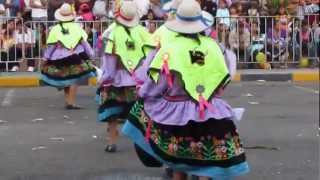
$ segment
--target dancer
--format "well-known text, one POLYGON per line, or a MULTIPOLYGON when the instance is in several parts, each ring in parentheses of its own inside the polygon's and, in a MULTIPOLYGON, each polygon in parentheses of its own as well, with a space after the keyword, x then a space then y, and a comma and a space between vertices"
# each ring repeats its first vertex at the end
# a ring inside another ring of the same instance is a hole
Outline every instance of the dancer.
POLYGON ((100 92, 101 102, 98 111, 98 120, 102 122, 108 122, 107 126, 108 142, 105 151, 108 152, 116 152, 117 150, 116 142, 119 136, 118 129, 118 121, 127 117, 128 113, 136 99, 136 87, 135 74, 134 72, 139 65, 141 60, 144 59, 147 52, 147 48, 145 48, 145 42, 149 41, 150 35, 147 30, 139 24, 139 18, 136 4, 131 1, 123 1, 115 12, 115 23, 110 26, 104 34, 105 44, 105 50, 102 59, 102 68, 103 74, 99 84, 101 88, 100 92))
POLYGON ((248 172, 249 170, 244 151, 234 123, 234 113, 229 105, 218 96, 217 92, 226 87, 230 79, 220 46, 209 38, 198 34, 208 28, 204 22, 200 6, 195 0, 184 0, 178 8, 175 20, 166 22, 165 26, 179 34, 171 44, 161 47, 148 68, 150 78, 139 88, 139 96, 143 98, 140 104, 135 104, 130 113, 129 117, 122 130, 145 154, 168 166, 174 170, 173 179, 186 179, 188 174, 199 176, 201 179, 218 178, 231 178, 248 172))
POLYGON ((41 82, 47 85, 55 87, 59 89, 64 89, 66 105, 65 108, 69 110, 82 108, 76 104, 75 100, 79 82, 95 75, 95 69, 89 59, 95 54, 87 41, 87 33, 76 23, 74 21, 76 15, 69 4, 65 3, 55 12, 55 18, 60 22, 52 28, 49 34, 47 41, 48 48, 45 50, 43 66, 41 72, 41 82))

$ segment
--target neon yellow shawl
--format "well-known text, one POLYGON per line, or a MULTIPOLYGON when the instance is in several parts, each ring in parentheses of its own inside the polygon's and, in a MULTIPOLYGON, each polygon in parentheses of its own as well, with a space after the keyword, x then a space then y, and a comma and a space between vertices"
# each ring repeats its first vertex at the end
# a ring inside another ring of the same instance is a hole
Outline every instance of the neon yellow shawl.
POLYGON ((79 24, 72 22, 62 23, 64 29, 69 32, 66 34, 65 35, 62 31, 62 27, 59 24, 54 26, 51 30, 47 39, 47 44, 54 44, 60 42, 65 48, 72 49, 76 47, 82 39, 83 40, 87 41, 88 36, 85 31, 81 28, 79 24))
POLYGON ((163 71, 167 75, 174 72, 181 76, 186 92, 196 101, 201 101, 201 97, 208 101, 212 97, 214 93, 219 87, 224 85, 229 79, 228 69, 225 63, 223 55, 218 44, 211 39, 203 36, 199 36, 200 44, 194 40, 180 36, 176 38, 174 42, 161 48, 150 65, 149 73, 153 80, 158 80, 160 71, 163 71), (196 52, 200 52, 204 55, 202 61, 197 58, 191 58, 196 52))

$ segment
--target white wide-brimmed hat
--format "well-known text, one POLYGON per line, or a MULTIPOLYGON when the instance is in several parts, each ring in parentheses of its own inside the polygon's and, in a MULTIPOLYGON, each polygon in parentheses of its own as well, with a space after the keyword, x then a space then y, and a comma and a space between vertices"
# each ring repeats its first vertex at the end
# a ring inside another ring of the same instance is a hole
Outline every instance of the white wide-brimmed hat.
POLYGON ((172 0, 166 3, 162 6, 162 10, 168 13, 169 12, 176 12, 178 7, 183 0, 172 0))
POLYGON ((133 27, 139 24, 139 19, 138 9, 136 3, 132 1, 123 1, 121 4, 119 9, 114 13, 116 21, 121 24, 127 27, 133 27))
POLYGON ((64 22, 71 21, 73 21, 75 19, 76 15, 75 11, 72 8, 70 4, 66 3, 65 3, 63 4, 62 4, 60 8, 55 11, 55 16, 56 20, 64 22))
POLYGON ((207 29, 212 26, 213 22, 213 17, 208 12, 202 11, 200 5, 197 1, 193 0, 183 0, 181 4, 178 7, 175 19, 171 21, 167 21, 165 24, 166 27, 173 31, 181 33, 190 34, 198 33, 203 31, 207 29))

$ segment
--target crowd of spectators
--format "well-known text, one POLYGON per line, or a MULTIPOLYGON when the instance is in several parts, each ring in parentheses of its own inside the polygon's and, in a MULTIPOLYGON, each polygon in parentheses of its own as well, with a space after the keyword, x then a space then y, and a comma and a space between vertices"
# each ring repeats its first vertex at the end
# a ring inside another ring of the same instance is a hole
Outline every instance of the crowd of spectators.
MULTIPOLYGON (((210 33, 211 37, 218 41, 223 45, 233 50, 237 55, 240 61, 251 62, 255 62, 255 55, 260 52, 266 54, 268 60, 279 61, 283 55, 284 59, 306 56, 311 56, 313 52, 319 56, 319 48, 314 47, 319 44, 319 0, 206 0, 198 0, 202 8, 212 14, 215 18, 215 22, 210 33), (311 41, 316 43, 311 45, 311 41)), ((40 56, 45 43, 48 23, 40 23, 46 21, 54 21, 54 12, 64 2, 72 4, 77 14, 77 21, 96 21, 108 19, 113 17, 112 10, 114 7, 114 0, 0 0, 0 55, 1 61, 13 61, 22 57, 30 58, 40 56), (27 24, 27 21, 40 22, 27 24)), ((144 24, 152 34, 155 31, 159 24, 167 18, 161 7, 170 0, 136 0, 139 5, 141 18, 144 24)), ((101 23, 90 23, 83 26, 89 35, 89 40, 95 48, 98 46, 97 39, 103 28, 101 23)), ((19 71, 19 64, 15 63, 10 63, 8 68, 12 71, 19 71)), ((34 71, 34 60, 28 60, 28 71, 34 71)), ((0 64, 0 69, 4 67, 4 63, 0 64)))

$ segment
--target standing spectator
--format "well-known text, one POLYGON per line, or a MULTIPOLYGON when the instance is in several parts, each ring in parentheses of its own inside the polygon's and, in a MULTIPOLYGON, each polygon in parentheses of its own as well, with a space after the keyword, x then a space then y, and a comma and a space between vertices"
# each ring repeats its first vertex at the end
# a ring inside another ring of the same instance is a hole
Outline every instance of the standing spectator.
POLYGON ((248 10, 248 16, 250 16, 250 20, 256 22, 258 22, 259 25, 259 18, 260 14, 259 16, 258 3, 256 1, 252 1, 250 4, 250 8, 248 10))
POLYGON ((7 17, 16 17, 21 7, 20 0, 5 0, 5 4, 7 17))
POLYGON ((1 1, 0 3, 0 25, 2 28, 2 24, 6 21, 4 19, 6 16, 6 10, 4 5, 1 1))
POLYGON ((64 0, 48 0, 48 10, 47 8, 48 21, 55 21, 55 19, 54 14, 57 9, 63 4, 64 0))
POLYGON ((309 25, 312 25, 315 21, 316 23, 316 18, 320 18, 316 16, 319 16, 319 1, 317 0, 316 1, 310 0, 305 0, 304 11, 305 15, 305 19, 308 21, 309 25))
POLYGON ((230 9, 230 19, 231 17, 230 22, 230 30, 232 30, 236 28, 237 26, 238 21, 239 17, 239 15, 237 11, 236 5, 234 4, 232 4, 229 9, 230 9))
POLYGON ((92 10, 89 5, 88 3, 82 3, 80 6, 78 13, 78 15, 80 15, 84 21, 92 21, 94 20, 94 16, 92 12, 92 10))
POLYGON ((304 11, 304 7, 305 1, 303 0, 299 0, 299 2, 296 8, 296 13, 299 19, 302 20, 304 19, 305 12, 304 11))
POLYGON ((150 7, 154 13, 157 18, 163 18, 165 15, 166 14, 162 11, 161 6, 162 8, 161 0, 150 0, 150 7))
POLYGON ((245 53, 250 44, 250 33, 243 23, 239 22, 239 27, 231 31, 229 35, 229 41, 230 49, 234 51, 234 52, 238 52, 242 55, 245 53))
POLYGON ((30 7, 32 8, 31 11, 31 16, 33 21, 46 21, 48 16, 47 15, 47 0, 30 0, 30 7))
POLYGON ((218 18, 218 23, 220 24, 224 24, 226 29, 228 29, 230 26, 230 15, 228 7, 227 0, 218 0, 218 7, 216 15, 217 20, 218 18))
POLYGON ((108 16, 109 11, 113 9, 112 8, 110 4, 108 4, 108 2, 111 3, 107 0, 96 0, 94 3, 92 10, 93 13, 96 18, 99 19, 103 18, 108 16))
POLYGON ((288 31, 288 30, 290 23, 290 16, 288 14, 287 10, 285 6, 280 6, 279 9, 278 15, 278 19, 280 22, 280 27, 281 31, 289 32, 288 31))

